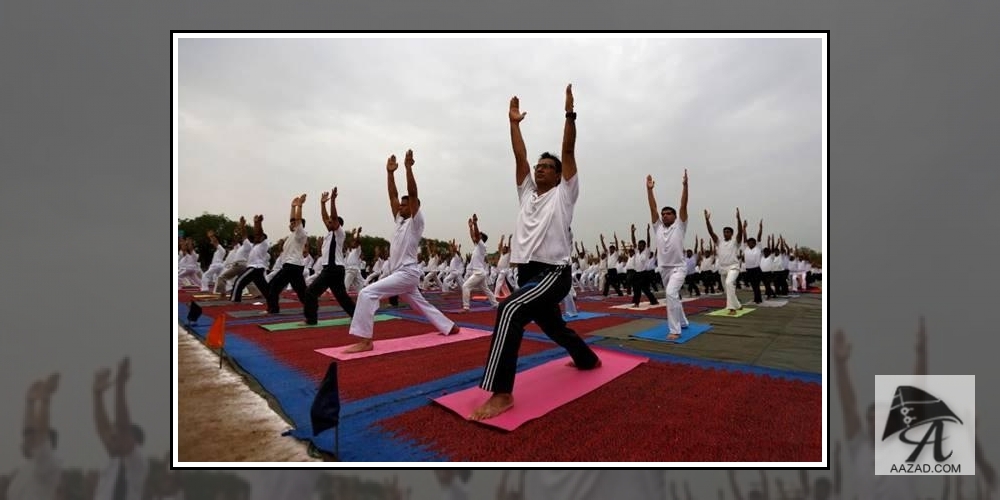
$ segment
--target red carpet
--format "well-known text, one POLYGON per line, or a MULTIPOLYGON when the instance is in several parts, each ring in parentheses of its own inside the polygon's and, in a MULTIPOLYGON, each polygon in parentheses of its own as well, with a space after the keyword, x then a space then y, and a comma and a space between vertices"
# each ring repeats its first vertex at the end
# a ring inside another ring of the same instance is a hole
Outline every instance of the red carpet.
POLYGON ((449 461, 647 461, 652 462, 683 461, 817 461, 821 459, 822 390, 820 385, 788 381, 761 376, 678 365, 649 362, 597 390, 509 433, 464 421, 446 409, 430 405, 378 423, 378 427, 401 438, 410 439, 448 457, 449 461))
MULTIPOLYGON (((339 380, 342 399, 356 400, 426 382, 483 366, 488 352, 490 339, 484 338, 424 349, 387 354, 380 356, 339 362, 339 380)), ((257 344, 270 353, 279 361, 300 371, 319 383, 332 359, 313 351, 318 348, 353 344, 358 340, 348 334, 349 326, 307 329, 270 334, 257 325, 239 325, 226 328, 229 333, 234 333, 257 344)), ((376 338, 385 339, 424 334, 432 328, 428 324, 409 320, 395 320, 382 325, 376 322, 376 338)), ((522 344, 521 354, 531 354, 556 347, 553 344, 525 339, 522 344)))

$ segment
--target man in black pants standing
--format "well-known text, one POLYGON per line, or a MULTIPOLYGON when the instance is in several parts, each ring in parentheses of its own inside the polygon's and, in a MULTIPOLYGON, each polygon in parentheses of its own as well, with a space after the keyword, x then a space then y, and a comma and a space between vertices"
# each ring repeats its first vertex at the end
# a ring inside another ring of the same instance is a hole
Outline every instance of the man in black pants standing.
POLYGON ((607 255, 607 272, 603 292, 603 296, 607 297, 612 286, 614 287, 619 296, 624 296, 621 287, 617 269, 619 259, 619 255, 617 250, 618 246, 618 240, 616 234, 614 236, 615 240, 615 244, 608 248, 605 243, 603 234, 600 234, 600 240, 603 253, 607 255))
POLYGON ((510 100, 509 116, 511 137, 516 167, 516 180, 520 205, 511 250, 511 262, 518 265, 519 288, 499 305, 490 350, 480 387, 493 394, 469 416, 474 420, 486 420, 507 411, 514 403, 512 393, 516 373, 518 353, 525 326, 533 320, 548 337, 568 351, 576 368, 586 370, 600 367, 600 360, 583 339, 567 327, 560 310, 560 303, 570 291, 572 284, 570 260, 572 249, 571 225, 579 190, 574 150, 576 134, 572 87, 567 85, 565 101, 565 119, 562 147, 562 161, 547 152, 542 154, 532 176, 526 149, 520 129, 520 122, 526 116, 520 110, 517 96, 510 100))
POLYGON ((633 301, 633 306, 638 307, 640 302, 641 295, 644 294, 648 298, 650 305, 654 306, 659 304, 656 298, 651 291, 650 286, 649 274, 646 270, 649 260, 652 259, 652 254, 647 247, 646 243, 650 238, 649 226, 647 226, 647 239, 636 242, 635 235, 635 225, 631 224, 631 236, 633 247, 636 248, 634 265, 635 271, 633 277, 632 289, 633 301))
POLYGON ((285 261, 281 268, 268 284, 267 309, 269 314, 276 314, 280 312, 279 302, 282 291, 290 284, 298 297, 300 302, 304 304, 306 300, 306 288, 304 274, 304 265, 303 249, 308 241, 308 236, 305 230, 305 221, 302 217, 302 206, 306 199, 306 194, 301 195, 292 200, 289 224, 290 235, 285 238, 282 252, 285 257, 285 261))
POLYGON ((343 226, 344 221, 338 214, 336 206, 337 189, 335 186, 331 192, 324 192, 321 199, 321 211, 323 220, 328 232, 322 243, 323 247, 320 259, 322 268, 320 273, 308 288, 304 303, 305 325, 316 325, 318 321, 318 299, 329 288, 340 305, 349 316, 353 317, 355 309, 355 303, 347 292, 345 284, 345 273, 343 248, 346 232, 343 226), (328 213, 326 204, 329 200, 330 206, 328 213))
MULTIPOLYGON (((761 249, 757 246, 757 242, 762 238, 762 228, 763 220, 761 220, 759 225, 757 238, 748 238, 744 246, 743 251, 745 262, 747 279, 753 292, 755 305, 762 302, 760 286, 762 280, 761 261, 761 249)), ((747 231, 747 222, 743 220, 744 234, 749 234, 747 231)))

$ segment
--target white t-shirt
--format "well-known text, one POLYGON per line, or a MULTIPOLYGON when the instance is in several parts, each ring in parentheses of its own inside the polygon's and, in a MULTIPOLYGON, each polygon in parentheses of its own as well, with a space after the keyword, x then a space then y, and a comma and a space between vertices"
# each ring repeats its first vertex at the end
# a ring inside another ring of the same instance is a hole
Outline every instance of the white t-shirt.
POLYGON ((460 255, 456 254, 451 258, 450 264, 450 270, 453 272, 460 273, 464 272, 465 267, 464 265, 464 261, 460 255))
POLYGON ((501 254, 497 266, 501 270, 510 268, 510 252, 501 254))
POLYGON ((486 245, 480 240, 475 246, 472 253, 470 264, 471 269, 474 271, 485 271, 486 267, 485 257, 486 255, 486 245))
POLYGON ((253 246, 250 251, 247 263, 248 267, 267 269, 270 260, 268 252, 270 245, 269 241, 266 240, 253 246))
POLYGON ((760 268, 761 272, 771 272, 773 269, 773 264, 772 266, 773 260, 769 257, 764 257, 762 256, 760 260, 760 268))
POLYGON ((678 218, 668 227, 663 224, 662 220, 658 219, 652 226, 653 231, 652 236, 656 240, 658 253, 658 267, 674 267, 684 265, 684 242, 686 231, 686 223, 678 218))
POLYGON ((658 267, 658 263, 657 252, 650 249, 648 246, 646 250, 650 252, 647 256, 645 265, 644 270, 649 271, 654 271, 658 267))
POLYGON ((226 254, 227 253, 225 247, 220 244, 217 246, 213 255, 212 265, 221 265, 224 263, 226 254))
POLYGON ((361 266, 360 247, 357 247, 350 250, 347 255, 345 259, 345 269, 360 270, 361 266))
POLYGON ((624 267, 626 272, 630 270, 634 270, 633 271, 637 268, 636 264, 636 260, 637 260, 635 255, 630 255, 627 260, 624 267))
POLYGON ((7 500, 55 500, 62 472, 61 462, 55 456, 50 442, 47 438, 35 451, 34 458, 25 461, 14 473, 7 488, 7 500))
POLYGON ((248 470, 234 470, 233 472, 250 484, 250 500, 296 500, 311 499, 316 491, 318 480, 324 472, 323 469, 308 469, 248 470))
POLYGON ((236 251, 235 262, 247 262, 251 251, 253 246, 249 239, 244 239, 236 251))
POLYGON ((527 470, 525 480, 525 500, 606 500, 616 498, 627 500, 668 500, 664 471, 643 469, 636 470, 606 469, 604 470, 527 470))
POLYGON ((859 431, 847 444, 848 454, 854 469, 854 484, 859 500, 909 500, 918 498, 916 483, 916 476, 897 476, 875 475, 875 459, 873 443, 867 434, 859 431))
POLYGON ((739 265, 738 256, 738 247, 735 236, 728 241, 723 238, 719 238, 717 249, 717 259, 716 263, 720 271, 722 270, 737 269, 739 265))
POLYGON ((511 262, 521 264, 533 261, 553 265, 567 265, 572 251, 572 237, 570 229, 573 221, 574 209, 579 193, 578 174, 568 180, 564 180, 544 194, 539 196, 533 175, 527 175, 518 188, 520 207, 514 233, 514 242, 511 246, 511 262))
POLYGON ((781 271, 790 270, 790 258, 788 254, 782 254, 778 256, 781 263, 781 271))
POLYGON ((697 257, 693 256, 689 258, 685 257, 686 274, 689 275, 696 273, 697 263, 697 257))
POLYGON ((715 264, 716 260, 714 255, 708 257, 704 257, 700 266, 702 272, 715 272, 716 268, 715 264))
POLYGON ((145 482, 149 472, 149 463, 140 445, 136 445, 128 456, 119 458, 115 457, 110 459, 107 466, 101 471, 95 491, 95 500, 112 500, 120 466, 123 462, 126 475, 127 495, 127 500, 142 500, 145 482))
POLYGON ((285 240, 283 247, 284 264, 303 266, 305 262, 303 255, 303 249, 308 240, 308 235, 303 227, 300 224, 285 240))
POLYGON ((761 265, 761 249, 758 245, 751 249, 745 244, 743 250, 746 268, 750 269, 760 267, 761 265))
POLYGON ((618 261, 619 257, 617 251, 608 254, 605 264, 607 269, 617 269, 618 261))
POLYGON ((423 211, 417 211, 416 215, 405 219, 397 215, 395 232, 390 243, 390 253, 388 261, 383 265, 382 274, 387 275, 405 266, 414 265, 418 262, 418 249, 425 225, 423 211))
POLYGON ((337 230, 328 232, 323 241, 323 247, 321 259, 322 265, 345 265, 343 253, 343 245, 346 233, 342 225, 337 230), (332 240, 336 242, 332 249, 329 247, 332 240), (330 255, 334 256, 333 263, 330 262, 330 255))

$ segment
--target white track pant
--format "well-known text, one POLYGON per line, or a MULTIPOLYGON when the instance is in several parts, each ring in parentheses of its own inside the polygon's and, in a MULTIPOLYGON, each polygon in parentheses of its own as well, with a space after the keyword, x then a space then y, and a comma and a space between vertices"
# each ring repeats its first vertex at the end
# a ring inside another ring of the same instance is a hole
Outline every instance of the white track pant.
POLYGON ((179 269, 178 279, 181 286, 187 285, 192 286, 202 287, 202 278, 203 272, 199 269, 193 268, 179 269))
POLYGON ((510 293, 518 289, 517 284, 513 280, 511 269, 507 268, 499 271, 494 289, 494 295, 499 295, 505 283, 510 293))
POLYGON ((455 323, 446 317, 443 313, 428 302, 419 291, 418 287, 421 277, 421 272, 415 267, 410 266, 401 268, 382 279, 363 288, 357 297, 355 313, 352 320, 349 331, 351 335, 369 339, 373 338, 374 318, 381 299, 398 295, 402 301, 408 304, 418 313, 422 315, 441 333, 447 335, 451 330, 455 323))
POLYGON ((685 266, 677 266, 673 267, 661 267, 659 270, 666 294, 667 310, 667 316, 670 334, 680 334, 683 327, 689 324, 685 314, 679 293, 684 284, 686 276, 686 270, 685 266))
POLYGON ((219 274, 220 276, 224 269, 224 264, 212 264, 204 274, 202 278, 201 291, 205 292, 209 291, 209 287, 217 281, 219 274))
POLYGON ((452 289, 461 287, 463 280, 462 273, 455 271, 450 271, 444 280, 444 286, 441 291, 449 291, 452 289))
POLYGON ((486 283, 486 273, 480 270, 471 272, 472 273, 462 286, 462 294, 463 308, 468 309, 470 308, 471 293, 474 291, 483 291, 492 306, 497 307, 498 303, 493 292, 489 288, 486 283))
POLYGON ((563 300, 562 304, 564 308, 564 314, 569 317, 574 317, 578 315, 578 311, 575 302, 576 291, 571 287, 569 292, 563 300))
POLYGON ((720 269, 720 276, 725 291, 727 303, 727 309, 734 310, 742 307, 737 297, 735 284, 739 275, 739 268, 731 268, 729 269, 720 269))
POLYGON ((365 286, 365 282, 361 277, 360 269, 354 268, 348 268, 345 272, 345 287, 349 292, 353 289, 359 291, 365 286))
POLYGON ((440 273, 439 271, 431 271, 426 273, 426 274, 421 285, 423 289, 428 289, 432 284, 436 283, 439 289, 442 288, 441 281, 439 277, 440 273))

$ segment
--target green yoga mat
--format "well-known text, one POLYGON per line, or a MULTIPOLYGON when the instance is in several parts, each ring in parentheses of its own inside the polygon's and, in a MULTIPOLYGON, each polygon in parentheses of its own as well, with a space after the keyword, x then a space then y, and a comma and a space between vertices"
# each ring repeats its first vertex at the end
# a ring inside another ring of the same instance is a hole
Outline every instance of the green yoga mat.
MULTIPOLYGON (((321 320, 315 325, 303 325, 302 321, 298 321, 283 323, 259 325, 267 331, 274 332, 298 329, 349 325, 352 318, 339 318, 335 319, 321 320)), ((373 318, 376 322, 381 321, 396 320, 400 318, 395 316, 383 315, 377 315, 373 318)))
POLYGON ((750 313, 756 310, 756 309, 744 307, 744 308, 736 311, 736 314, 730 315, 728 309, 721 309, 707 314, 711 316, 730 317, 740 317, 750 313))

